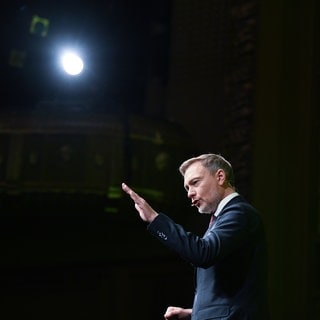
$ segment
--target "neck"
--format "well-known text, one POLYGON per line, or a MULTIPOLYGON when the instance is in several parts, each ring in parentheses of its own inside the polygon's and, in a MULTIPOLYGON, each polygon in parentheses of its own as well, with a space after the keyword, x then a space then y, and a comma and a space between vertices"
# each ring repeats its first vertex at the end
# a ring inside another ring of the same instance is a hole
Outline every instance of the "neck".
POLYGON ((225 197, 235 192, 235 189, 231 187, 228 187, 225 189, 224 196, 225 197))

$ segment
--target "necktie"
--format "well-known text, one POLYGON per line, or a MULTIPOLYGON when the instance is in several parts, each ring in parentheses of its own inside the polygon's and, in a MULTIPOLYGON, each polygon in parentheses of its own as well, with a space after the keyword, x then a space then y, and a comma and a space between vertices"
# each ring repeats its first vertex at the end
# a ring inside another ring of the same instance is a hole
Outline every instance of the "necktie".
POLYGON ((216 218, 217 217, 213 214, 212 214, 209 225, 210 226, 215 222, 216 218))

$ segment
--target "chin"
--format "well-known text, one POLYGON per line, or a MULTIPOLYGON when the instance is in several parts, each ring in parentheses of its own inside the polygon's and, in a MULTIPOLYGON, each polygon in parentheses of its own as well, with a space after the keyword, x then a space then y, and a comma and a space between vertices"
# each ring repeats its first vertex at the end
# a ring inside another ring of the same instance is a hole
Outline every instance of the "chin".
POLYGON ((204 208, 205 209, 198 208, 198 212, 201 214, 208 214, 211 212, 209 211, 204 208))

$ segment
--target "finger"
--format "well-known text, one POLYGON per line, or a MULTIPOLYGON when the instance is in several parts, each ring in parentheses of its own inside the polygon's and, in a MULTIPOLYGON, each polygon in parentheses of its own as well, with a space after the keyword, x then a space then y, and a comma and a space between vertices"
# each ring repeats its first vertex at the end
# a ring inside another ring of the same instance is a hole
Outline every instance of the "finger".
POLYGON ((129 194, 131 190, 132 191, 132 189, 131 189, 124 183, 122 183, 122 187, 123 191, 124 191, 129 194))
POLYGON ((142 198, 130 188, 124 183, 122 183, 122 188, 132 199, 135 203, 140 202, 138 201, 142 198))
POLYGON ((124 183, 122 183, 122 187, 123 191, 124 191, 132 197, 133 197, 137 196, 135 192, 124 183))

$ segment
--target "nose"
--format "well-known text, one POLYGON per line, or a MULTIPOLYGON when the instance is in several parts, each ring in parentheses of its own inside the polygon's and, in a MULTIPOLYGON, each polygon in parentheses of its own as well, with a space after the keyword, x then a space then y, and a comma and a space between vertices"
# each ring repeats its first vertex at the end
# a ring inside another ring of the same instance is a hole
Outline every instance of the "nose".
POLYGON ((188 191, 187 196, 189 197, 187 198, 192 198, 195 194, 195 190, 193 188, 189 188, 188 191))

